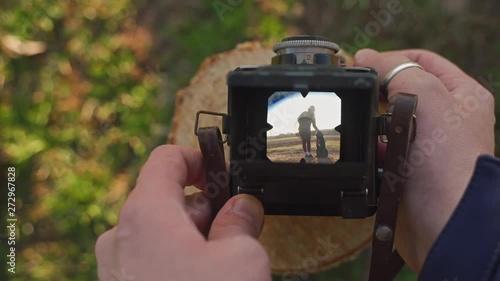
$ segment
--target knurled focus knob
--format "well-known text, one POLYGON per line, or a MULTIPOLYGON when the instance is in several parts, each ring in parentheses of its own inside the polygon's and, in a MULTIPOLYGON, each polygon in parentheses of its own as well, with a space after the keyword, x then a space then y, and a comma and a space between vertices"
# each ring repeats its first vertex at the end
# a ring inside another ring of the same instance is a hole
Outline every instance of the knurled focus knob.
POLYGON ((284 39, 273 47, 273 51, 278 54, 283 53, 287 53, 287 49, 295 49, 292 51, 306 51, 310 48, 315 48, 327 49, 323 51, 333 51, 333 54, 337 53, 340 49, 338 44, 330 41, 326 38, 318 36, 312 36, 305 35, 301 36, 288 37, 284 39))
POLYGON ((323 37, 317 36, 302 35, 302 36, 287 37, 273 47, 273 51, 278 55, 273 60, 273 64, 331 64, 326 62, 331 58, 333 65, 336 60, 335 56, 340 49, 339 45, 323 37))

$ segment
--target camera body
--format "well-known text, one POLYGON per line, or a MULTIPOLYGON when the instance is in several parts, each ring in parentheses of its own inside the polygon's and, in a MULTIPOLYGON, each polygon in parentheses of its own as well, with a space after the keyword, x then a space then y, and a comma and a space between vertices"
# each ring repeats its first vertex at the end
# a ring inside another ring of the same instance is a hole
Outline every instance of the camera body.
POLYGON ((228 112, 223 130, 227 135, 230 148, 230 165, 229 188, 231 196, 244 193, 256 196, 263 204, 266 214, 273 215, 331 216, 341 216, 345 218, 361 218, 372 216, 376 211, 380 183, 377 162, 378 133, 377 128, 378 106, 378 76, 374 69, 342 66, 342 59, 337 56, 338 46, 322 37, 298 36, 285 39, 273 48, 276 53, 272 65, 256 67, 240 67, 228 74, 228 112), (315 135, 310 125, 325 138, 329 156, 322 155, 313 156, 311 146, 315 135))

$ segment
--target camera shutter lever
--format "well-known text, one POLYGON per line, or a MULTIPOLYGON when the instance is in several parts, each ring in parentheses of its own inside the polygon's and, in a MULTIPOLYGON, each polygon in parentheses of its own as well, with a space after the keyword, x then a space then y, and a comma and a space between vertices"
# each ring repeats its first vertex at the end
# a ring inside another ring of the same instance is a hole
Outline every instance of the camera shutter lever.
POLYGON ((368 193, 368 189, 343 189, 341 192, 341 199, 343 214, 343 218, 356 218, 353 215, 355 209, 361 208, 366 202, 366 197, 368 193))
POLYGON ((345 189, 341 191, 341 197, 365 197, 368 193, 368 189, 357 189, 353 190, 345 189))
POLYGON ((238 192, 238 194, 248 194, 256 196, 264 194, 264 188, 263 188, 259 186, 249 186, 241 187, 243 186, 238 186, 237 190, 238 192))

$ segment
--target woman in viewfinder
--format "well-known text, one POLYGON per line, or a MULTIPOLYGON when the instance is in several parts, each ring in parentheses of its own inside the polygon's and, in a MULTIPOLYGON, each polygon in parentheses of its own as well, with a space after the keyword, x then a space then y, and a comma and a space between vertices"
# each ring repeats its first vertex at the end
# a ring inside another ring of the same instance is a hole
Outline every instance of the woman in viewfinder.
POLYGON ((302 140, 302 145, 305 157, 313 157, 311 150, 311 124, 318 133, 319 130, 316 125, 315 114, 315 106, 310 106, 308 110, 301 113, 298 118, 299 126, 299 134, 302 140))

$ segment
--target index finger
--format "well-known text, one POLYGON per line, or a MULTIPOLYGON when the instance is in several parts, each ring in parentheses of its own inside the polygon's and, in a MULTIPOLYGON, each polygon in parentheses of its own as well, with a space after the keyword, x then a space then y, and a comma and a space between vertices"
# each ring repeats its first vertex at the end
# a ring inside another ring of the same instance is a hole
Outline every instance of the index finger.
POLYGON ((203 164, 203 157, 200 150, 180 146, 170 145, 162 145, 153 150, 143 167, 137 180, 137 188, 142 188, 150 186, 159 187, 168 187, 164 190, 171 196, 179 200, 184 200, 184 194, 183 190, 185 186, 194 185, 198 187, 203 187, 206 179, 203 164), (179 186, 182 188, 175 188, 174 186, 179 186))
POLYGON ((411 49, 407 50, 401 50, 384 52, 393 55, 402 55, 408 57, 410 60, 419 64, 428 72, 436 76, 440 80, 441 80, 449 92, 453 92, 455 89, 470 85, 474 80, 456 65, 445 58, 431 51, 420 49, 411 49))
POLYGON ((185 202, 184 187, 193 184, 201 187, 205 181, 205 171, 203 167, 203 156, 199 150, 171 145, 165 145, 157 148, 153 151, 141 170, 136 186, 129 196, 119 215, 119 228, 122 232, 133 231, 137 234, 151 232, 170 233, 174 230, 183 230, 187 225, 189 229, 197 229, 188 214, 185 202))

